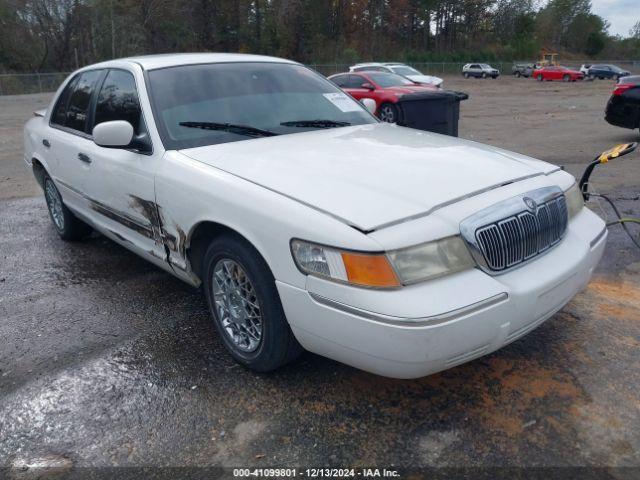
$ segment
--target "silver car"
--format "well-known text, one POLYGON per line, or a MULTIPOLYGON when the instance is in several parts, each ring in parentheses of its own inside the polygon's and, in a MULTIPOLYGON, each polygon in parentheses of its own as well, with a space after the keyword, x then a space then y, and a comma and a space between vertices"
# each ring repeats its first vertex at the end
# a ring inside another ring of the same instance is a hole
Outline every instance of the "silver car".
POLYGON ((462 70, 463 76, 466 78, 472 77, 481 78, 485 78, 490 77, 496 79, 500 75, 500 71, 494 68, 487 64, 481 63, 471 63, 464 65, 462 70))

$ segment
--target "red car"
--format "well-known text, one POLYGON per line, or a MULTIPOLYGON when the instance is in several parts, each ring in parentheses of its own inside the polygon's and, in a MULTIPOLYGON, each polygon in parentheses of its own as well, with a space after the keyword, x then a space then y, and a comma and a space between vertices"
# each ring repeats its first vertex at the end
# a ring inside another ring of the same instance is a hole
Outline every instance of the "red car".
POLYGON ((376 113, 383 122, 395 123, 398 119, 398 109, 395 105, 402 96, 406 94, 428 91, 438 91, 437 87, 430 85, 420 85, 400 75, 389 73, 372 71, 368 72, 346 73, 333 75, 328 78, 338 86, 358 100, 365 98, 373 99, 377 105, 376 113))
POLYGON ((559 66, 547 66, 545 67, 535 69, 532 76, 539 81, 547 80, 545 81, 559 80, 567 82, 571 81, 582 80, 584 79, 584 75, 582 72, 565 67, 559 66))

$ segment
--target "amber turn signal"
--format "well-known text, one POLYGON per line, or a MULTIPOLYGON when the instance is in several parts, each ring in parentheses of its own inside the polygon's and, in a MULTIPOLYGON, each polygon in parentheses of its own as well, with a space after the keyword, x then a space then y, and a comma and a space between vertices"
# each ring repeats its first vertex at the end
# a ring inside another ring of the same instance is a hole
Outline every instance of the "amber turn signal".
POLYGON ((358 285, 373 287, 385 287, 383 288, 398 287, 401 285, 394 271, 385 255, 377 255, 363 254, 348 252, 342 252, 342 257, 349 282, 358 285))

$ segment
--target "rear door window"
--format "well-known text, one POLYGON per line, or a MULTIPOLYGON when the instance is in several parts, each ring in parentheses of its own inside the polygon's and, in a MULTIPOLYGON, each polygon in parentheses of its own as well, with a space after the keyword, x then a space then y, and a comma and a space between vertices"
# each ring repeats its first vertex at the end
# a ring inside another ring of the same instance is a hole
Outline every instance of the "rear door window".
POLYGON ((64 125, 66 117, 67 105, 72 92, 78 79, 77 75, 69 82, 61 94, 54 108, 51 118, 51 124, 64 125))
POLYGON ((95 114, 95 125, 108 121, 121 120, 129 122, 133 126, 135 134, 140 134, 144 129, 140 104, 135 81, 133 75, 127 71, 114 69, 109 71, 103 83, 97 100, 95 114))
POLYGON ((362 84, 368 82, 368 80, 364 77, 360 75, 350 75, 349 78, 346 88, 362 88, 362 84))
POLYGON ((92 70, 80 74, 73 91, 70 97, 66 113, 65 127, 84 133, 88 133, 88 121, 91 99, 97 83, 101 76, 104 70, 92 70))
POLYGON ((346 87, 348 83, 348 80, 349 76, 347 75, 338 75, 336 76, 331 78, 331 81, 340 87, 346 87))

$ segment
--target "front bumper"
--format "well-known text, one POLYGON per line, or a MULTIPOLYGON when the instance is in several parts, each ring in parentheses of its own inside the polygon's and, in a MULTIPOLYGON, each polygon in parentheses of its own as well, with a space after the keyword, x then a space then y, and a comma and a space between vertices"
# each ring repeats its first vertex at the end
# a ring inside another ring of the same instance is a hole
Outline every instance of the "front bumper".
POLYGON ((566 235, 560 244, 533 262, 502 275, 490 276, 476 269, 393 291, 381 291, 357 289, 309 277, 305 290, 281 282, 277 285, 285 312, 294 334, 303 347, 310 351, 376 374, 398 378, 416 378, 455 366, 494 351, 528 333, 558 311, 587 284, 603 252, 607 233, 602 219, 584 208, 570 223, 566 235))

